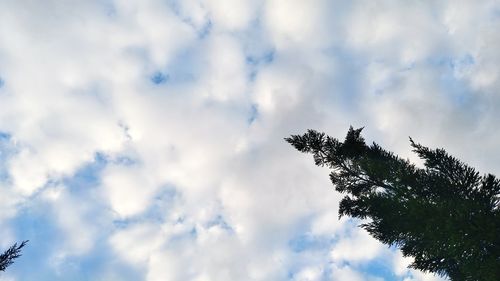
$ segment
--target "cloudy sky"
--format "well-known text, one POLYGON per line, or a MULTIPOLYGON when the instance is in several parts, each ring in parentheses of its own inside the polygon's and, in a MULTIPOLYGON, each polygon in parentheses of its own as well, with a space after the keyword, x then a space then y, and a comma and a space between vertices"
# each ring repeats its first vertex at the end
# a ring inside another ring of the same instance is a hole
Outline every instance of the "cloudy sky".
POLYGON ((500 51, 500 1, 389 1, 275 0, 45 0, 1 0, 0 5, 0 250, 17 241, 30 240, 20 259, 0 276, 0 281, 119 280, 174 281, 277 280, 309 281, 446 280, 406 269, 409 262, 395 249, 384 246, 356 227, 360 221, 336 218, 340 195, 332 189, 327 170, 315 166, 310 156, 297 152, 282 139, 310 128, 342 138, 350 125, 364 128, 365 138, 414 161, 407 136, 430 147, 445 147, 449 152, 485 172, 500 174, 500 51))

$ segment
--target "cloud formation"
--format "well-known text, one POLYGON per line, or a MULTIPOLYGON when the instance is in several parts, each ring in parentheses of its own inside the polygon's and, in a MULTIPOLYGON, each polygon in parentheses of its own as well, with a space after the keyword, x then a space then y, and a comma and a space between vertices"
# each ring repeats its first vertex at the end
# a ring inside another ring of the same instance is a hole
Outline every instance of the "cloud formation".
POLYGON ((326 170, 315 167, 307 156, 296 153, 282 138, 314 128, 342 138, 349 125, 365 127, 366 138, 413 160, 406 138, 410 136, 427 145, 447 148, 451 153, 485 172, 500 174, 498 121, 500 66, 500 5, 495 1, 447 1, 443 2, 353 1, 216 0, 66 1, 5 1, 0 4, 0 90, 0 247, 25 239, 31 240, 22 257, 0 280, 415 280, 443 280, 434 276, 406 269, 408 261, 355 227, 359 222, 337 218, 339 195, 331 189, 326 170))

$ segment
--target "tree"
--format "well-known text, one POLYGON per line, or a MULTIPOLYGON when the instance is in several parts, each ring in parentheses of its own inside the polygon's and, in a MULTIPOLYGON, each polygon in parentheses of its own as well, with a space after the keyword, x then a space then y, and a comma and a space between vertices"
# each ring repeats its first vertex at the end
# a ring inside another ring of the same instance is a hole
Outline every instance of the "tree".
POLYGON ((303 135, 293 135, 285 140, 294 146, 299 151, 312 154, 316 165, 329 167, 331 170, 330 179, 338 192, 345 194, 339 205, 339 217, 346 215, 368 221, 360 225, 375 238, 386 244, 396 246, 401 250, 404 256, 410 256, 414 258, 411 268, 446 276, 453 280, 500 280, 500 181, 493 175, 489 174, 481 176, 476 170, 451 156, 443 149, 431 149, 416 143, 410 137, 410 142, 414 152, 424 161, 424 168, 420 168, 390 152, 383 149, 375 143, 367 145, 361 135, 362 128, 354 130, 351 126, 343 142, 319 132, 312 130, 303 135))
POLYGON ((3 271, 14 262, 15 259, 21 256, 21 249, 25 246, 28 241, 24 241, 19 245, 16 243, 13 245, 7 250, 2 254, 0 256, 0 272, 3 271))

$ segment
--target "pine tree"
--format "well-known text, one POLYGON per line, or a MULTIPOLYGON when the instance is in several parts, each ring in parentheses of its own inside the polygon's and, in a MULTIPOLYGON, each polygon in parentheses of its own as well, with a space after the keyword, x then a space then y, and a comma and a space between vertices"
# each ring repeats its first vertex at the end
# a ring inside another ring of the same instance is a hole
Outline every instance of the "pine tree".
POLYGON ((21 249, 25 246, 28 241, 24 241, 19 245, 16 243, 13 245, 2 254, 0 256, 0 272, 3 271, 14 262, 14 260, 21 256, 21 249))
POLYGON ((443 149, 431 149, 416 143, 410 137, 410 142, 414 152, 424 161, 424 168, 418 168, 413 164, 385 150, 375 143, 367 145, 361 135, 362 129, 354 129, 350 127, 344 142, 311 129, 305 135, 295 135, 284 139, 300 151, 312 154, 316 165, 329 167, 331 171, 330 178, 336 190, 345 195, 339 204, 339 218, 345 215, 368 220, 360 226, 381 242, 400 248, 404 256, 411 256, 415 260, 409 267, 447 277, 454 281, 463 280, 479 280, 500 281, 500 181, 493 175, 489 174, 481 176, 476 170, 451 156, 443 149))

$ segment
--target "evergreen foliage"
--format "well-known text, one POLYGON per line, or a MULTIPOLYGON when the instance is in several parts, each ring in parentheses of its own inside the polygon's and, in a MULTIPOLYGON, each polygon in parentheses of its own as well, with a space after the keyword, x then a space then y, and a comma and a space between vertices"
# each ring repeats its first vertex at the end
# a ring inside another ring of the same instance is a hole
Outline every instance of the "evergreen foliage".
POLYGON ((312 154, 316 165, 329 167, 332 171, 330 175, 330 179, 338 192, 345 194, 339 205, 339 217, 346 215, 368 221, 360 226, 365 229, 375 238, 388 245, 394 245, 401 249, 404 256, 414 257, 412 268, 449 277, 452 281, 465 280, 483 280, 500 281, 500 181, 493 175, 489 174, 482 176, 473 168, 451 156, 443 149, 431 149, 416 143, 410 137, 410 142, 414 152, 424 161, 425 168, 418 168, 413 164, 385 150, 375 143, 367 145, 361 135, 362 128, 354 130, 351 126, 343 142, 319 132, 312 130, 303 135, 295 135, 284 139, 300 151, 312 154))
POLYGON ((14 262, 15 259, 21 256, 21 249, 25 246, 28 241, 24 241, 19 245, 16 243, 13 245, 7 250, 2 254, 0 256, 0 272, 3 271, 14 262))

